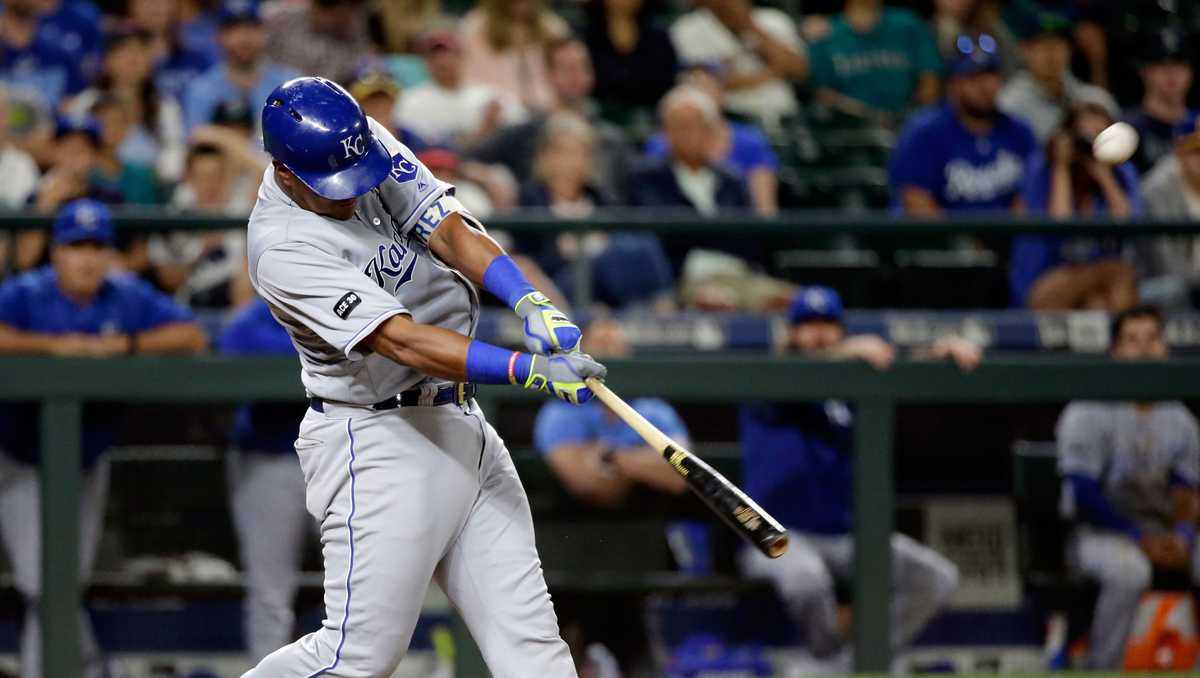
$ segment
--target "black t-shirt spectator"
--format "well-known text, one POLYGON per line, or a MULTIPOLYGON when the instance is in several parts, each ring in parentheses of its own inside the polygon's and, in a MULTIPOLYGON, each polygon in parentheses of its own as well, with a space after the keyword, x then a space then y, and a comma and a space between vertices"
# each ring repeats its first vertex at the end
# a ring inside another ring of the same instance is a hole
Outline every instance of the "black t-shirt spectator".
POLYGON ((621 51, 611 40, 604 15, 603 2, 594 2, 583 36, 592 58, 596 75, 595 98, 606 106, 633 107, 652 107, 675 82, 678 62, 674 48, 666 31, 652 25, 644 10, 639 22, 639 33, 637 41, 629 51, 621 51))

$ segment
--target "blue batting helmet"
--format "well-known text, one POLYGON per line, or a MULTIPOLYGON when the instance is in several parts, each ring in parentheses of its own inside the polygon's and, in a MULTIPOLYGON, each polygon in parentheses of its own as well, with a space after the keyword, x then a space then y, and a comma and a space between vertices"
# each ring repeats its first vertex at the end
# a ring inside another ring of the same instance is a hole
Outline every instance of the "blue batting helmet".
POLYGON ((332 200, 344 200, 365 194, 384 180, 390 174, 392 161, 389 153, 373 133, 361 108, 348 92, 332 81, 317 77, 301 77, 279 85, 267 98, 262 114, 264 149, 320 196, 332 200))

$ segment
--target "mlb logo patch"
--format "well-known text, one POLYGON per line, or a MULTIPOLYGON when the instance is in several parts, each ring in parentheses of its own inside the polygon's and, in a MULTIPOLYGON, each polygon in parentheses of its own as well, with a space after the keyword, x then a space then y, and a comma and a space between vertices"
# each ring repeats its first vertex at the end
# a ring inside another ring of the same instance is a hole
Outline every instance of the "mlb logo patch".
POLYGON ((346 320, 351 313, 362 301, 361 297, 356 292, 347 292, 334 306, 334 313, 341 319, 346 320))

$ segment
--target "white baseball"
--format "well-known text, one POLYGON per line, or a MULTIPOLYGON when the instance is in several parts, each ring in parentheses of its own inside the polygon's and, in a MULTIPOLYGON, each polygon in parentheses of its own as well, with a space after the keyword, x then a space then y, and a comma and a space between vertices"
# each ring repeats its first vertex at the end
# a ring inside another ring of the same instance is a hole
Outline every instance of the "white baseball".
POLYGON ((1124 122, 1118 122, 1101 131, 1093 141, 1093 154, 1097 160, 1110 165, 1115 165, 1125 162, 1133 155, 1137 148, 1139 140, 1138 134, 1132 126, 1124 122))

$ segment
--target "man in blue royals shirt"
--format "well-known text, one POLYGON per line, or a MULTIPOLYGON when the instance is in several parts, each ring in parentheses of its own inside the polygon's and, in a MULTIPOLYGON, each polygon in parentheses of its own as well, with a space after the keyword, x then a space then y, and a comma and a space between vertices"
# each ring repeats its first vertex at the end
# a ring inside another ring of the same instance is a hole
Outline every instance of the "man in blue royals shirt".
POLYGON ((978 210, 1011 210, 1016 205, 1027 159, 1039 149, 1034 133, 1026 122, 997 110, 996 99, 1002 84, 995 40, 990 35, 976 37, 960 36, 957 40, 957 56, 950 66, 945 100, 916 114, 902 132, 889 168, 893 205, 909 215, 930 216, 953 211, 978 210))
MULTIPOLYGON (((278 403, 244 403, 237 411, 230 435, 231 448, 227 463, 232 512, 247 588, 243 611, 243 634, 249 657, 256 663, 294 638, 294 598, 298 587, 304 541, 312 526, 305 507, 304 481, 294 446, 298 433, 298 422, 305 405, 296 402, 278 403)), ((220 353, 251 355, 295 355, 295 348, 283 327, 276 321, 266 303, 257 298, 231 318, 216 342, 220 353)))
MULTIPOLYGON (((188 311, 134 276, 109 272, 115 258, 113 221, 105 205, 81 199, 61 209, 53 226, 51 265, 15 277, 0 285, 0 353, 100 357, 140 353, 190 353, 205 349, 206 336, 188 311)), ((9 408, 0 425, 0 529, 16 583, 27 607, 22 639, 22 676, 33 678, 40 675, 40 636, 37 609, 40 587, 40 499, 36 464, 41 456, 35 438, 37 415, 27 408, 9 408)), ((86 418, 83 445, 84 478, 81 496, 81 575, 88 576, 102 529, 109 469, 104 453, 113 436, 110 426, 86 418)), ((103 668, 86 617, 82 615, 88 678, 103 674, 103 668)))

